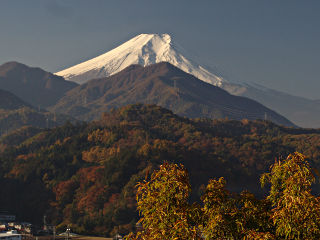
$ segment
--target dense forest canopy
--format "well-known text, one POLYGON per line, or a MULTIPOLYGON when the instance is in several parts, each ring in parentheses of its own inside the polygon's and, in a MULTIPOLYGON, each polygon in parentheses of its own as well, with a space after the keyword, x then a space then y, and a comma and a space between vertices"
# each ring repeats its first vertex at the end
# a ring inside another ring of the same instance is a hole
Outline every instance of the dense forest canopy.
MULTIPOLYGON (((236 192, 247 190, 261 197, 266 193, 261 190, 259 180, 261 174, 268 171, 270 166, 275 160, 284 158, 289 154, 296 151, 303 153, 311 163, 311 167, 320 168, 320 130, 282 127, 267 121, 190 119, 177 116, 168 110, 154 105, 143 105, 137 104, 127 106, 104 114, 99 121, 77 124, 68 123, 63 126, 48 130, 30 130, 18 131, 9 137, 3 137, 0 142, 0 185, 0 206, 16 214, 19 219, 39 223, 45 213, 51 223, 58 226, 58 230, 64 230, 68 224, 74 232, 109 236, 117 231, 125 233, 133 230, 138 217, 136 210, 136 183, 146 178, 165 161, 172 163, 184 164, 189 173, 192 190, 189 201, 198 200, 210 178, 226 177, 228 190, 236 192)), ((313 189, 318 192, 318 185, 313 189)))

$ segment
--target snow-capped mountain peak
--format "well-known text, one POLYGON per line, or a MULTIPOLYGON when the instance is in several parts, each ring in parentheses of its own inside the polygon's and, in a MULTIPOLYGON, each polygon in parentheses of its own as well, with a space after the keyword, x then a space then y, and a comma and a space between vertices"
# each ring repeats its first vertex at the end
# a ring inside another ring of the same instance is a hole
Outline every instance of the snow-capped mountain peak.
POLYGON ((193 75, 202 80, 220 87, 224 79, 210 72, 189 58, 182 48, 175 44, 169 34, 140 34, 112 50, 106 53, 92 59, 79 64, 56 73, 56 75, 63 76, 66 80, 70 80, 81 84, 91 79, 96 78, 106 77, 114 74, 133 64, 138 64, 145 66, 161 62, 168 62, 186 72, 193 75))

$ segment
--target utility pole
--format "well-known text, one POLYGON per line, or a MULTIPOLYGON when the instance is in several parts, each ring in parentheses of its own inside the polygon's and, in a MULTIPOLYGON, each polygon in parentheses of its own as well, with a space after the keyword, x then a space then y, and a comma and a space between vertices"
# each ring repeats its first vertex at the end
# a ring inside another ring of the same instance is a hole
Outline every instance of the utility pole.
POLYGON ((53 240, 57 239, 56 238, 56 226, 53 226, 53 240))

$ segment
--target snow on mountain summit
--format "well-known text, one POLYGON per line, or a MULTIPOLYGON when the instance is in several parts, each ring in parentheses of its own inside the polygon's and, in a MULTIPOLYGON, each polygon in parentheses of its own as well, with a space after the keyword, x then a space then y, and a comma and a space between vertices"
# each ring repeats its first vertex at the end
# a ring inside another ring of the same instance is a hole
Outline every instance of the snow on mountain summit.
POLYGON ((79 64, 56 73, 55 74, 63 77, 67 80, 73 81, 81 84, 91 79, 106 77, 114 74, 133 64, 137 64, 145 66, 161 62, 168 62, 186 72, 193 75, 202 80, 217 86, 221 86, 222 82, 225 80, 210 72, 193 61, 187 58, 183 50, 173 42, 171 36, 168 34, 140 34, 112 50, 106 53, 92 59, 79 64))

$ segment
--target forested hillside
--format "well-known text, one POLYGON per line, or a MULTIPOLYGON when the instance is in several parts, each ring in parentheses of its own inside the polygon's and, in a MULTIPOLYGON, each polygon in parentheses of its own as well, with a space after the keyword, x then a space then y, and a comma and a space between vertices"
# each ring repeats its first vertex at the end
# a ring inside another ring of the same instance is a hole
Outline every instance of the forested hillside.
POLYGON ((13 94, 7 91, 0 89, 0 137, 3 137, 5 135, 11 135, 11 132, 27 126, 32 126, 35 128, 51 128, 62 125, 67 121, 74 121, 74 118, 61 114, 51 113, 43 109, 37 109, 13 94))
POLYGON ((135 191, 136 183, 146 178, 165 161, 184 164, 189 173, 193 191, 190 201, 198 199, 210 178, 224 176, 228 181, 228 189, 239 192, 246 189, 261 196, 263 193, 259 185, 260 174, 266 172, 275 159, 285 157, 290 153, 298 151, 306 155, 314 167, 320 167, 320 130, 281 127, 269 122, 244 120, 240 121, 199 119, 193 120, 177 116, 168 110, 154 105, 130 105, 120 109, 105 113, 99 121, 74 125, 69 123, 51 130, 29 132, 31 138, 23 131, 17 131, 15 136, 11 135, 2 146, 2 152, 0 156, 0 196, 0 206, 17 214, 18 218, 39 223, 45 213, 48 220, 62 230, 69 224, 74 232, 101 235, 107 235, 118 230, 125 233, 132 230, 138 218, 136 210, 135 191), (23 137, 18 135, 24 133, 23 137))

